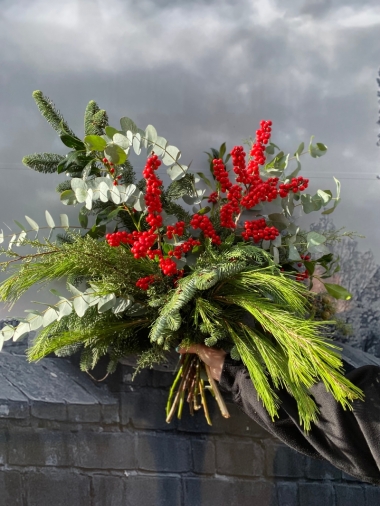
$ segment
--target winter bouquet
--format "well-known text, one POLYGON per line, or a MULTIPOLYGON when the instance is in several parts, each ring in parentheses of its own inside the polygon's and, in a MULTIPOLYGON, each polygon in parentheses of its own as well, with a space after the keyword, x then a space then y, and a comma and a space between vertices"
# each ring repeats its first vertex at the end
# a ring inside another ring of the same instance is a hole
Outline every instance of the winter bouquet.
MULTIPOLYGON (((340 199, 338 180, 336 197, 330 190, 319 190, 313 195, 307 193, 308 180, 300 175, 300 157, 308 152, 314 159, 325 154, 327 147, 320 143, 301 144, 292 157, 287 155, 271 142, 272 122, 263 120, 254 139, 247 141, 247 147, 236 146, 227 154, 225 145, 208 153, 209 175, 192 170, 181 162, 181 151, 158 134, 152 125, 141 131, 130 118, 122 117, 119 129, 109 126, 106 112, 90 100, 85 112, 83 141, 75 135, 52 102, 37 90, 33 95, 41 112, 70 150, 66 156, 48 153, 25 156, 22 163, 39 172, 64 174, 67 178, 56 187, 63 205, 80 205, 78 226, 70 226, 67 214, 61 214, 59 226, 46 210, 47 226, 41 227, 26 215, 27 226, 15 221, 21 231, 9 233, 10 241, 0 252, 9 257, 0 264, 10 275, 0 286, 0 300, 12 305, 32 286, 65 280, 67 293, 50 290, 56 301, 49 300, 42 311, 29 310, 16 327, 7 324, 0 332, 2 340, 17 340, 33 330, 41 329, 27 351, 29 360, 36 361, 54 352, 59 357, 81 352, 81 370, 90 371, 104 354, 109 356, 108 373, 114 371, 121 356, 138 355, 137 369, 164 361, 170 350, 199 343, 224 349, 246 365, 259 396, 272 418, 276 417, 279 405, 275 389, 284 388, 296 399, 301 424, 308 431, 319 410, 307 389, 320 380, 342 406, 350 408, 352 399, 361 398, 361 392, 344 377, 338 348, 325 334, 325 321, 318 317, 316 295, 310 290, 316 278, 323 283, 328 296, 347 299, 351 296, 342 286, 325 282, 339 267, 328 246, 336 237, 300 230, 292 214, 297 206, 307 213, 321 210, 325 214, 332 213, 340 199), (131 151, 140 156, 143 149, 146 157, 143 178, 137 182, 128 158, 131 151), (165 171, 172 182, 165 188, 160 176, 165 171)), ((186 354, 170 391, 167 408, 167 421, 177 412, 180 417, 185 400, 189 402, 191 412, 202 407, 210 424, 206 396, 207 388, 215 395, 224 415, 228 414, 215 382, 198 356, 186 354)), ((0 241, 6 241, 2 231, 0 241)))

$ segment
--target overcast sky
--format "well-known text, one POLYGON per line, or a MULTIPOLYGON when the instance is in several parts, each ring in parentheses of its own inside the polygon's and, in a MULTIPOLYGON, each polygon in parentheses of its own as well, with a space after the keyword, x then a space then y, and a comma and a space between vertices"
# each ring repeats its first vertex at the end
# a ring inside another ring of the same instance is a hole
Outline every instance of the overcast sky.
MULTIPOLYGON (((334 215, 335 223, 368 236, 361 243, 361 250, 371 249, 380 263, 380 235, 378 228, 380 205, 380 148, 376 146, 378 131, 377 74, 380 63, 380 6, 378 0, 343 1, 315 0, 261 1, 251 0, 160 1, 98 0, 1 0, 0 29, 0 119, 0 221, 10 224, 14 218, 22 222, 25 213, 41 222, 46 208, 55 216, 68 210, 60 204, 54 189, 61 177, 42 175, 22 169, 21 160, 25 154, 42 151, 65 152, 55 133, 39 114, 31 95, 38 88, 54 100, 78 136, 83 134, 83 112, 88 100, 93 99, 109 112, 111 123, 116 127, 121 116, 130 116, 142 129, 150 123, 173 144, 181 148, 183 163, 193 160, 193 169, 206 170, 206 159, 202 152, 227 140, 229 149, 254 133, 261 118, 273 120, 273 141, 285 149, 293 150, 312 135, 329 146, 328 155, 319 161, 305 159, 305 170, 313 171, 312 188, 333 188, 333 175, 341 179, 343 201, 334 215)), ((145 161, 140 157, 136 166, 140 169, 145 161)))

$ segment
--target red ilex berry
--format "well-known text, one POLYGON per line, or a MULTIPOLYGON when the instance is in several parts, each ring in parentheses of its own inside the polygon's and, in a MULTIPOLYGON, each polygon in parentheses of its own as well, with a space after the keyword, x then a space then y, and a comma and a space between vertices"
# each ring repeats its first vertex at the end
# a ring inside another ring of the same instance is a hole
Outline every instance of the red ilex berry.
POLYGON ((194 229, 201 229, 205 237, 211 238, 213 244, 220 245, 221 243, 221 239, 217 234, 209 218, 205 215, 201 215, 195 214, 192 218, 190 224, 194 229))
POLYGON ((208 202, 211 203, 217 203, 218 201, 219 195, 218 197, 218 192, 212 192, 209 196, 208 198, 208 202))
POLYGON ((252 221, 246 221, 244 224, 245 231, 241 234, 244 240, 249 240, 249 238, 253 238, 255 244, 261 240, 273 240, 279 235, 279 231, 274 227, 269 227, 267 226, 264 218, 262 218, 252 221))
POLYGON ((271 127, 272 123, 269 119, 268 121, 264 120, 263 119, 260 123, 260 129, 256 131, 256 141, 251 150, 250 154, 253 158, 254 163, 257 167, 265 164, 266 159, 265 154, 265 145, 268 144, 269 140, 271 136, 271 127))
POLYGON ((159 266, 163 273, 164 274, 168 276, 174 275, 178 273, 177 266, 175 262, 175 261, 170 258, 161 258, 159 261, 159 266))
POLYGON ((102 161, 104 164, 108 164, 109 163, 108 159, 104 157, 102 160, 102 161))
POLYGON ((308 186, 309 180, 305 178, 301 177, 295 177, 297 178, 292 178, 292 180, 288 183, 283 183, 279 185, 278 193, 281 198, 283 198, 287 197, 290 192, 297 193, 305 190, 308 186))
POLYGON ((143 175, 146 181, 146 189, 145 200, 148 210, 148 214, 146 218, 147 223, 150 225, 152 231, 154 231, 162 226, 163 222, 161 214, 162 210, 162 206, 160 197, 162 193, 161 189, 162 181, 155 175, 154 171, 161 165, 161 162, 155 154, 154 154, 149 157, 143 171, 143 175))
POLYGON ((116 177, 118 178, 117 179, 119 180, 123 177, 120 175, 116 177))
POLYGON ((172 239, 174 234, 180 237, 184 234, 185 225, 185 221, 180 221, 174 224, 174 226, 168 225, 167 228, 166 234, 168 238, 168 239, 172 239))
POLYGON ((142 289, 143 290, 148 290, 149 286, 155 282, 155 277, 154 275, 150 275, 139 279, 136 283, 136 285, 137 287, 142 289))
POLYGON ((118 181, 116 179, 114 182, 113 180, 113 185, 116 186, 118 185, 118 181))
POLYGON ((296 281, 302 282, 303 281, 309 278, 309 274, 307 270, 303 271, 305 272, 298 272, 296 276, 296 281))
POLYGON ((213 172, 216 180, 220 183, 221 187, 221 192, 226 192, 232 185, 232 184, 229 179, 228 173, 226 169, 222 159, 214 159, 213 162, 213 172))
POLYGON ((114 168, 110 168, 110 172, 112 175, 115 171, 115 169, 114 168))

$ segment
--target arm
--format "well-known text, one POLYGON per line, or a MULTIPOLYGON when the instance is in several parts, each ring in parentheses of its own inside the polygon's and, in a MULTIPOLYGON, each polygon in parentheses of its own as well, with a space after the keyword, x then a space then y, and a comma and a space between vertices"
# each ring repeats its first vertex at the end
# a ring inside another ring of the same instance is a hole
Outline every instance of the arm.
POLYGON ((356 369, 346 375, 350 381, 361 388, 365 394, 366 402, 354 401, 352 410, 344 410, 341 406, 326 389, 322 382, 316 384, 310 390, 320 410, 318 421, 307 434, 299 424, 297 406, 293 398, 285 389, 277 392, 281 400, 281 406, 278 418, 273 422, 259 399, 247 369, 240 363, 227 358, 225 352, 198 345, 189 350, 181 350, 182 353, 188 351, 198 354, 211 368, 214 378, 219 381, 222 388, 232 394, 233 401, 251 418, 273 435, 297 451, 311 457, 327 460, 340 469, 362 480, 380 485, 380 368, 375 366, 367 366, 356 369))

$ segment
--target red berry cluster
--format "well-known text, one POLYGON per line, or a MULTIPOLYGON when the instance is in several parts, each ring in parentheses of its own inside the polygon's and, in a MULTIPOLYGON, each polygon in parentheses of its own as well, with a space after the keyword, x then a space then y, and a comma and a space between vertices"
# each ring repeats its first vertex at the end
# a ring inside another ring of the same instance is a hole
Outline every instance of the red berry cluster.
POLYGON ((174 234, 180 237, 184 234, 185 225, 185 221, 180 221, 176 223, 175 222, 174 226, 168 225, 167 228, 166 234, 168 238, 168 239, 172 239, 174 234))
MULTIPOLYGON (((120 246, 120 243, 131 243, 130 238, 131 234, 129 234, 125 231, 120 232, 110 233, 106 234, 106 239, 108 243, 111 247, 116 247, 120 246)), ((133 244, 133 240, 132 238, 132 242, 133 244)))
POLYGON ((207 237, 211 238, 213 244, 220 245, 221 243, 221 239, 217 234, 209 218, 205 215, 202 216, 198 214, 194 214, 192 218, 190 224, 196 231, 199 227, 202 231, 206 238, 207 237))
POLYGON ((177 246, 175 246, 174 250, 170 250, 167 254, 171 257, 173 256, 179 259, 183 256, 182 255, 187 253, 193 249, 193 247, 202 245, 200 241, 192 238, 190 238, 183 243, 177 246))
POLYGON ((177 266, 175 262, 175 261, 170 258, 161 258, 159 261, 159 266, 163 273, 168 276, 174 275, 178 273, 177 266))
POLYGON ((148 252, 157 240, 157 235, 148 230, 143 232, 137 232, 138 236, 137 240, 134 241, 131 251, 136 259, 143 258, 147 256, 148 252))
POLYGON ((246 185, 250 184, 253 182, 251 178, 251 171, 246 168, 245 156, 246 156, 243 146, 235 146, 230 153, 232 158, 232 162, 234 167, 233 170, 236 175, 237 175, 236 180, 238 183, 242 183, 246 185))
POLYGON ((238 215, 240 212, 240 204, 242 190, 240 186, 236 184, 232 185, 227 194, 227 198, 229 202, 221 207, 220 212, 221 226, 228 228, 236 228, 236 225, 233 219, 234 215, 238 215))
POLYGON ((136 283, 136 286, 141 289, 146 291, 147 289, 148 291, 149 286, 154 283, 155 279, 155 277, 154 275, 150 275, 139 279, 136 283))
POLYGON ((300 191, 303 191, 308 187, 309 179, 304 178, 300 176, 296 178, 292 178, 291 182, 286 184, 280 184, 279 186, 279 190, 278 192, 281 198, 287 197, 290 191, 291 192, 296 193, 300 191))
POLYGON ((260 165, 264 165, 266 160, 265 151, 265 145, 268 144, 269 140, 271 136, 271 130, 272 121, 261 120, 260 125, 260 129, 256 131, 256 141, 251 150, 250 153, 254 160, 254 167, 258 167, 260 165))
POLYGON ((218 192, 213 192, 209 195, 208 200, 208 202, 211 203, 217 203, 219 196, 218 197, 218 192))
POLYGON ((241 200, 241 205, 249 209, 255 206, 261 202, 266 201, 270 202, 277 198, 278 193, 277 188, 277 184, 279 179, 276 177, 272 177, 265 181, 261 180, 260 176, 256 176, 257 184, 251 184, 248 190, 244 196, 241 200))
POLYGON ((160 197, 162 193, 161 189, 162 181, 155 175, 154 171, 161 165, 161 162, 155 154, 154 154, 147 159, 147 162, 143 171, 143 175, 146 181, 146 189, 145 200, 148 210, 148 214, 146 218, 147 223, 151 226, 151 231, 155 231, 156 229, 161 227, 163 222, 161 214, 162 210, 162 206, 160 197))
POLYGON ((229 179, 229 176, 222 159, 214 159, 213 162, 213 168, 215 179, 220 183, 221 187, 221 192, 226 192, 232 185, 232 184, 229 179))
POLYGON ((261 240, 273 240, 279 235, 279 231, 274 227, 268 227, 264 218, 262 218, 252 221, 246 221, 244 224, 245 231, 242 234, 243 239, 248 241, 251 236, 256 244, 258 242, 261 240))
POLYGON ((116 186, 120 183, 117 182, 123 177, 120 175, 116 176, 113 176, 115 173, 114 163, 109 161, 108 159, 104 157, 102 160, 102 161, 106 167, 107 167, 110 173, 114 178, 113 185, 116 186))
POLYGON ((303 271, 305 272, 298 272, 296 276, 296 281, 298 281, 300 282, 305 280, 309 278, 309 274, 307 270, 303 271))

